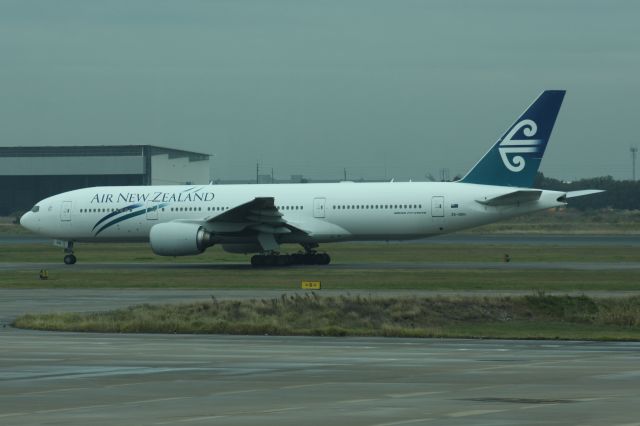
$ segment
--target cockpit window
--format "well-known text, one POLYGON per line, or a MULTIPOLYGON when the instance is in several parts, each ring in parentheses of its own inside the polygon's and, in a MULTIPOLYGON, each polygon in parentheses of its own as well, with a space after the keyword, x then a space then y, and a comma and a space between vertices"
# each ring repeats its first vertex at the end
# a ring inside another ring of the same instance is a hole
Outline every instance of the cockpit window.
POLYGON ((31 212, 35 213, 39 211, 40 207, 37 205, 35 205, 31 210, 31 212))

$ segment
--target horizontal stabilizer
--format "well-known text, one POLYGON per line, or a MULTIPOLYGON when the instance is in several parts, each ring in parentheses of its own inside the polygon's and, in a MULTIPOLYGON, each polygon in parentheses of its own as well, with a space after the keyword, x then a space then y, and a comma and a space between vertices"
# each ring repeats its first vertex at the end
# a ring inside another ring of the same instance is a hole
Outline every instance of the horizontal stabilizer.
POLYGON ((566 199, 580 197, 599 193, 606 192, 603 190, 578 190, 580 191, 575 191, 567 192, 565 196, 566 199))
POLYGON ((486 197, 482 199, 475 200, 479 203, 486 205, 493 206, 497 206, 512 205, 525 202, 534 201, 538 200, 542 194, 542 190, 517 190, 509 193, 494 197, 490 198, 486 197))

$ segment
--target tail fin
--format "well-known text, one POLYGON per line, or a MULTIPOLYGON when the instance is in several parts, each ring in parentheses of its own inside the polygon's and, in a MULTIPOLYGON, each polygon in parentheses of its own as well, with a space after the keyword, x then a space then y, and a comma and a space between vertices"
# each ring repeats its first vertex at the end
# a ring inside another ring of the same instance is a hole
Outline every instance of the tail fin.
POLYGON ((472 169, 462 178, 460 182, 501 186, 532 187, 548 141, 565 94, 565 90, 548 90, 543 92, 472 169))

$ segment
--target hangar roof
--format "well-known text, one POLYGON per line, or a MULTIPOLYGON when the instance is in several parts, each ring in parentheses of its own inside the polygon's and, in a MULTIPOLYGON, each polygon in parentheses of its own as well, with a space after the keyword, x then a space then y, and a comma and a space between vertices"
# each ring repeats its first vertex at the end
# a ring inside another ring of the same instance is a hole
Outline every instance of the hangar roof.
POLYGON ((117 156, 137 156, 167 154, 172 158, 188 157, 192 161, 197 161, 208 160, 211 155, 196 152, 156 146, 154 145, 102 145, 98 146, 44 146, 22 147, 0 147, 0 157, 85 157, 106 156, 110 157, 117 156))
POLYGON ((208 161, 210 156, 206 154, 149 145, 119 145, 117 146, 50 146, 28 147, 0 147, 0 176, 41 175, 122 175, 143 174, 151 169, 147 165, 152 157, 158 155, 168 155, 169 159, 182 158, 187 158, 189 162, 208 161))

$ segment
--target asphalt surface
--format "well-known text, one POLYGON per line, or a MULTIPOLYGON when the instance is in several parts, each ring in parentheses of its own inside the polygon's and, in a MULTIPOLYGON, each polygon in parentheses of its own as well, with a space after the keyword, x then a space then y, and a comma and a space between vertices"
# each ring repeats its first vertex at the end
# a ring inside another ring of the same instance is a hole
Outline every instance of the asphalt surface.
POLYGON ((0 331, 0 424, 9 425, 56 424, 73 425, 160 425, 164 424, 275 425, 373 425, 382 426, 424 424, 445 425, 570 425, 638 425, 640 343, 613 343, 440 340, 420 339, 205 336, 181 335, 113 335, 31 332, 6 329, 0 331))
MULTIPOLYGON (((417 262, 371 262, 337 263, 320 267, 329 270, 392 270, 396 269, 411 270, 576 270, 585 271, 630 270, 640 270, 640 262, 572 262, 561 261, 557 262, 417 262)), ((249 270, 254 269, 247 263, 221 263, 217 264, 205 263, 174 264, 170 263, 132 262, 103 263, 93 262, 87 263, 79 261, 74 266, 66 265, 62 262, 52 263, 0 263, 0 271, 39 271, 40 269, 55 270, 65 269, 82 270, 189 270, 195 269, 218 270, 249 270)), ((289 266, 285 268, 297 268, 301 269, 310 268, 307 266, 289 266)))

